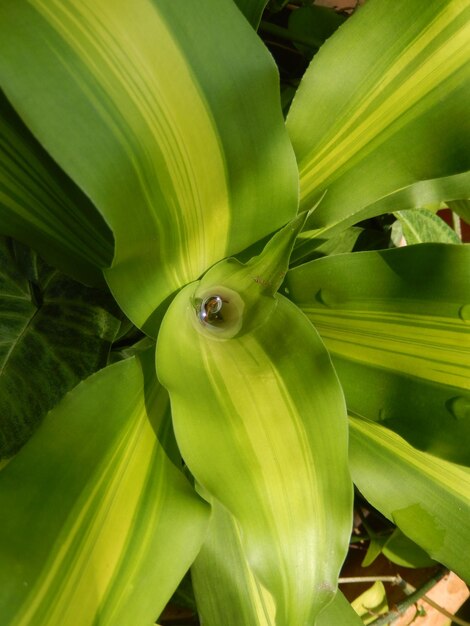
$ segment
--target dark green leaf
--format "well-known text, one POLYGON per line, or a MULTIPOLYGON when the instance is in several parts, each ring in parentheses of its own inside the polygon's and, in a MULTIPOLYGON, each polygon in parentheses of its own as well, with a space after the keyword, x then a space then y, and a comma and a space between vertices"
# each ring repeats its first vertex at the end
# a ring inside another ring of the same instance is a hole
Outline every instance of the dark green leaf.
POLYGON ((100 269, 111 264, 113 252, 113 241, 111 233, 100 215, 87 198, 67 177, 57 166, 21 121, 0 90, 0 233, 17 239, 39 251, 47 261, 78 279, 88 283, 105 283, 100 269))
POLYGON ((0 458, 12 456, 30 436, 49 409, 53 407, 67 391, 90 374, 106 364, 109 349, 120 324, 117 314, 117 308, 109 293, 86 287, 46 265, 30 253, 18 246, 13 247, 5 238, 0 239, 0 458))
POLYGON ((310 58, 338 28, 345 21, 346 17, 339 14, 331 8, 320 6, 310 5, 312 6, 304 6, 292 11, 289 18, 288 29, 292 36, 293 43, 310 58), (309 38, 312 44, 309 46, 295 42, 299 41, 307 41, 309 38))
POLYGON ((264 9, 268 1, 269 0, 234 0, 236 4, 246 18, 256 30, 258 26, 264 9))

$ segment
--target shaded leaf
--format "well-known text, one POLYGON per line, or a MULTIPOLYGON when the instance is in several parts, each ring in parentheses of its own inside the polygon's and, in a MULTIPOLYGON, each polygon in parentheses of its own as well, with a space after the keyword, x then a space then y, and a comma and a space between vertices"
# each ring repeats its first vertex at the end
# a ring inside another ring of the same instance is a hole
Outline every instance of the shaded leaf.
POLYGON ((253 574, 245 555, 243 547, 240 528, 233 516, 217 501, 211 499, 212 514, 208 532, 202 548, 191 568, 191 572, 200 619, 207 626, 275 626, 275 608, 273 599, 253 574))
POLYGON ((235 3, 246 18, 256 30, 258 26, 263 12, 268 0, 234 0, 235 3))
POLYGON ((4 626, 77 626, 151 626, 195 557, 203 539, 208 517, 207 508, 163 451, 169 436, 168 399, 151 370, 132 358, 106 368, 80 384, 49 414, 35 436, 0 474, 0 510, 9 512, 0 519, 0 601, 4 626))
POLYGON ((82 192, 72 183, 30 133, 0 91, 0 234, 11 236, 35 249, 55 267, 86 283, 105 283, 100 269, 111 263, 113 252, 112 234, 100 215, 82 192))
POLYGON ((46 265, 34 255, 18 246, 12 247, 5 238, 0 239, 0 458, 14 455, 34 431, 45 415, 60 399, 63 395, 81 380, 105 365, 111 344, 120 324, 118 309, 109 293, 86 287, 46 265))
POLYGON ((297 167, 280 111, 278 76, 271 56, 231 0, 202 0, 198 2, 157 2, 150 0, 104 0, 98 4, 89 0, 74 0, 66 4, 58 0, 21 0, 0 5, 0 81, 12 103, 49 152, 95 203, 112 229, 116 241, 113 267, 105 272, 109 284, 121 307, 135 324, 154 335, 162 314, 156 308, 177 289, 197 277, 217 261, 241 250, 286 223, 297 210, 297 167))
POLYGON ((470 184, 469 121, 467 113, 470 107, 470 50, 468 43, 470 32, 470 7, 461 0, 434 0, 423 5, 419 0, 377 0, 366 4, 328 40, 313 60, 303 79, 289 112, 288 128, 299 163, 300 177, 301 209, 309 209, 319 192, 329 189, 324 201, 312 214, 307 226, 322 235, 331 229, 341 229, 362 219, 387 212, 423 206, 431 202, 466 197, 470 184))
POLYGON ((425 551, 403 534, 401 530, 397 528, 389 538, 383 548, 383 554, 392 562, 403 567, 418 568, 433 567, 435 563, 425 551))
POLYGON ((376 421, 383 421, 417 447, 456 462, 470 464, 470 422, 469 415, 470 399, 468 367, 470 360, 470 247, 439 244, 423 244, 399 249, 341 255, 319 259, 290 271, 286 283, 290 298, 300 306, 318 330, 330 353, 344 389, 349 410, 376 421))
POLYGON ((311 5, 309 6, 304 6, 292 11, 289 17, 288 28, 292 36, 293 41, 297 48, 303 52, 310 58, 338 28, 345 21, 346 17, 337 13, 331 8, 320 6, 311 5), (296 40, 301 41, 311 39, 311 46, 306 46, 296 42, 296 40))
POLYGON ((415 449, 397 434, 379 424, 350 417, 350 467, 355 484, 370 503, 400 528, 402 532, 437 561, 444 564, 468 582, 470 581, 470 567, 467 555, 467 549, 470 538, 470 469, 451 463, 415 449))
POLYGON ((457 200, 451 201, 446 202, 449 208, 456 213, 468 223, 466 224, 470 224, 470 200, 466 199, 461 200, 457 200))
POLYGON ((218 263, 199 282, 188 285, 176 297, 165 316, 157 343, 157 369, 160 379, 170 392, 175 433, 184 459, 197 481, 230 511, 240 526, 243 550, 255 575, 276 601, 276 626, 309 623, 334 597, 338 574, 348 546, 351 527, 351 489, 346 464, 347 434, 344 421, 344 399, 327 353, 313 327, 297 307, 275 292, 282 279, 297 230, 304 223, 302 217, 293 224, 289 224, 270 241, 261 255, 244 265, 232 259, 218 263))
POLYGON ((362 622, 342 593, 338 591, 333 600, 324 610, 319 616, 315 622, 315 626, 337 626, 341 623, 341 626, 361 626, 362 622))

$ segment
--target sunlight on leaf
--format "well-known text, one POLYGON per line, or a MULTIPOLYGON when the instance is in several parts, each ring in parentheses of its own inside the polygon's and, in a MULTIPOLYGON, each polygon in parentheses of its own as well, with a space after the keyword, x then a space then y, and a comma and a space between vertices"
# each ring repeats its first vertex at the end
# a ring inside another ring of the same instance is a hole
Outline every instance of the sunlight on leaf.
POLYGON ((2 608, 2 623, 6 626, 84 626, 149 625, 157 617, 198 552, 205 533, 208 515, 207 508, 166 455, 163 447, 168 439, 168 398, 149 367, 133 358, 108 367, 80 384, 49 414, 36 434, 0 474, 0 509, 9 513, 0 520, 0 601, 2 608))

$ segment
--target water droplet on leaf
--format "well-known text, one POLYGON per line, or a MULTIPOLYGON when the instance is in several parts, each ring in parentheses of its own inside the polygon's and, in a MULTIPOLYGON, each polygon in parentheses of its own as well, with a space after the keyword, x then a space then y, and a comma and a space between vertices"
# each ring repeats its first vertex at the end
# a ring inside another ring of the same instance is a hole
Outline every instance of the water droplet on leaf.
POLYGON ((336 307, 340 305, 341 301, 337 294, 333 290, 321 288, 316 295, 316 300, 328 307, 336 307))
POLYGON ((470 398, 466 398, 461 396, 457 396, 447 401, 446 406, 451 415, 458 420, 470 418, 470 398))
POLYGON ((461 306, 459 310, 459 315, 461 319, 465 322, 470 322, 470 304, 466 304, 466 305, 461 306))

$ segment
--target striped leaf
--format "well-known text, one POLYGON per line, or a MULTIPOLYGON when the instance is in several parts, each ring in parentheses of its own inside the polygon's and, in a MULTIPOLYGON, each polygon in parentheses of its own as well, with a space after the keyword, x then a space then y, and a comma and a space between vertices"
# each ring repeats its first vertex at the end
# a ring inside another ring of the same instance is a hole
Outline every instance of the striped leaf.
POLYGON ((304 223, 304 217, 289 225, 270 241, 261 255, 243 265, 232 259, 220 262, 199 281, 184 288, 171 304, 164 318, 157 345, 157 373, 170 394, 175 432, 182 455, 198 482, 232 514, 240 526, 243 550, 254 574, 274 599, 276 606, 276 626, 311 624, 315 617, 334 597, 338 574, 347 549, 351 526, 351 485, 347 468, 347 434, 342 393, 327 353, 315 330, 298 308, 283 297, 274 295, 279 284, 297 231, 304 223))
POLYGON ((470 353, 470 247, 439 244, 424 244, 393 250, 347 254, 317 260, 289 271, 286 283, 290 298, 304 311, 318 330, 330 353, 344 389, 349 410, 375 421, 384 421, 388 427, 398 432, 416 447, 459 463, 470 464, 469 375, 470 353))
POLYGON ((105 283, 100 268, 109 265, 112 259, 112 235, 102 218, 87 198, 64 174, 47 153, 34 138, 7 101, 4 95, 0 90, 0 233, 13 237, 34 248, 49 262, 72 276, 88 284, 105 283))
POLYGON ((470 583, 470 566, 468 558, 468 547, 470 539, 470 469, 451 463, 415 449, 397 434, 380 425, 357 418, 350 418, 350 463, 353 480, 367 500, 393 522, 411 539, 429 553, 432 558, 444 564, 470 583))
MULTIPOLYGON (((226 509, 216 501, 211 500, 212 510, 208 533, 202 548, 191 568, 191 573, 200 619, 207 626, 275 626, 275 609, 272 597, 255 577, 247 561, 243 548, 239 525, 226 509)), ((338 592, 333 600, 321 613, 315 622, 315 626, 361 626, 362 622, 342 594, 338 592)), ((311 621, 308 626, 314 626, 311 621)))
POLYGON ((168 398, 149 367, 132 358, 110 366, 81 383, 51 412, 36 435, 0 474, 0 508, 4 513, 0 519, 0 601, 4 626, 117 626, 151 626, 199 550, 207 525, 207 506, 198 498, 182 475, 169 460, 163 448, 168 439, 168 398))
POLYGON ((467 119, 470 106, 470 7, 466 0, 432 0, 424 4, 419 0, 376 0, 366 4, 322 47, 304 76, 288 115, 288 128, 299 163, 301 208, 308 209, 321 191, 329 190, 324 200, 311 216, 308 226, 320 233, 353 224, 366 217, 392 211, 423 206, 431 202, 467 197, 470 186, 470 126, 467 119))
POLYGON ((76 384, 106 364, 111 344, 119 328, 120 322, 117 308, 109 293, 90 288, 76 282, 45 264, 27 249, 0 237, 0 459, 14 455, 35 430, 48 411, 76 384))
POLYGON ((275 608, 273 598, 262 586, 253 573, 246 558, 243 548, 240 528, 233 516, 217 501, 210 499, 212 510, 208 533, 202 548, 191 568, 191 576, 197 603, 199 617, 205 626, 275 626, 275 608))
POLYGON ((231 0, 160 2, 149 0, 104 0, 98 3, 88 0, 10 0, 0 5, 0 82, 18 112, 56 160, 96 204, 113 231, 116 249, 112 267, 105 275, 116 299, 132 321, 153 334, 157 322, 148 319, 162 301, 217 261, 244 248, 284 224, 297 210, 297 169, 280 111, 277 72, 271 57, 231 0))

